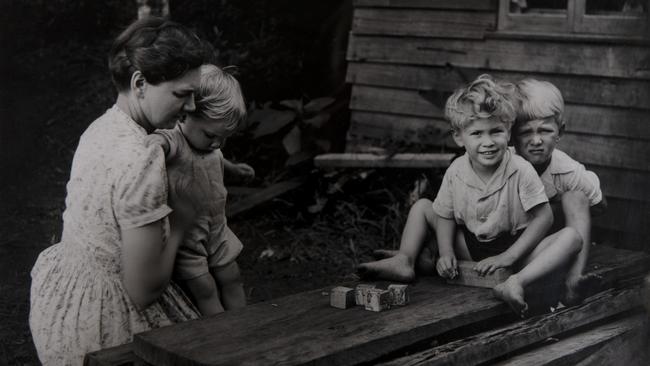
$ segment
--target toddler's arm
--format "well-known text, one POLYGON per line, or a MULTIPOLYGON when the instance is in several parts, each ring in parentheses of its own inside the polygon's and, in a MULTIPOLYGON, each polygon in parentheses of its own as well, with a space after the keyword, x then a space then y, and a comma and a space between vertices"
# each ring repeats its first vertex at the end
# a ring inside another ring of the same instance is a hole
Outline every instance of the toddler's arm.
POLYGON ((157 145, 161 147, 166 157, 168 157, 170 152, 170 145, 168 140, 163 136, 156 133, 148 134, 145 138, 145 146, 157 145))
POLYGON ((439 275, 446 278, 454 278, 457 274, 457 262, 454 250, 454 243, 456 228, 456 224, 455 220, 441 217, 436 214, 437 217, 435 230, 439 248, 438 248, 440 257, 439 258, 436 265, 436 269, 439 275))
POLYGON ((553 222, 553 214, 549 203, 545 202, 530 209, 532 218, 528 225, 516 242, 511 245, 506 251, 496 256, 489 257, 477 263, 475 270, 481 275, 490 274, 499 268, 512 266, 515 262, 529 253, 536 247, 545 236, 553 222))
POLYGON ((255 172, 253 168, 249 165, 244 163, 234 163, 225 158, 223 159, 224 165, 224 174, 232 176, 241 179, 246 182, 252 180, 255 176, 255 172))
POLYGON ((246 306, 246 300, 239 267, 236 261, 234 261, 223 267, 213 269, 212 271, 221 292, 221 302, 226 310, 230 310, 240 308, 246 306))

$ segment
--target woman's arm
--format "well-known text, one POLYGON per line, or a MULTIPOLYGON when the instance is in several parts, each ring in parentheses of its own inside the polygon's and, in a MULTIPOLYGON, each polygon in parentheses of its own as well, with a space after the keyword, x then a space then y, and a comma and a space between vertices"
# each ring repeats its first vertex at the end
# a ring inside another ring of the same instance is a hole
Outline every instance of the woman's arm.
POLYGON ((122 231, 123 250, 122 254, 123 276, 122 280, 126 290, 131 299, 140 310, 144 309, 153 303, 167 287, 170 281, 177 251, 182 242, 185 229, 189 224, 189 220, 175 210, 170 216, 171 232, 169 239, 164 242, 164 219, 155 222, 144 226, 122 231))
POLYGON ((529 253, 536 247, 545 236, 553 222, 553 214, 549 203, 546 202, 533 207, 530 211, 532 218, 528 225, 516 242, 511 245, 506 251, 496 256, 487 258, 477 263, 475 270, 481 275, 490 274, 499 268, 512 266, 515 262, 529 253))

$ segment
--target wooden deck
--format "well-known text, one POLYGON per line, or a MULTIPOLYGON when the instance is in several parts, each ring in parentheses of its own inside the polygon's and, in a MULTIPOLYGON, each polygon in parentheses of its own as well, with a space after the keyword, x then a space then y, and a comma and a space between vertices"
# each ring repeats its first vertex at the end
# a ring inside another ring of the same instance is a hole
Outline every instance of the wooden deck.
MULTIPOLYGON (((641 311, 640 279, 650 268, 650 256, 642 253, 595 246, 589 269, 603 277, 603 287, 581 305, 539 315, 523 320, 516 319, 507 306, 495 299, 489 289, 448 285, 438 277, 424 277, 412 286, 410 305, 378 313, 367 311, 360 307, 344 310, 329 307, 328 288, 301 293, 211 317, 138 334, 129 349, 123 348, 137 361, 157 365, 351 365, 384 363, 390 365, 471 365, 489 361, 498 363, 511 358, 521 364, 570 364, 591 357, 614 340, 628 339, 632 334, 643 335, 642 341, 647 340, 647 315, 641 311), (541 349, 551 346, 557 350, 553 363, 532 362, 545 353, 541 349), (558 338, 557 342, 547 343, 549 338, 558 338)), ((109 351, 99 351, 89 358, 87 365, 111 365, 119 363, 93 362, 109 351)), ((599 357, 621 357, 613 349, 599 357)), ((625 347, 618 347, 621 352, 633 352, 625 347)))

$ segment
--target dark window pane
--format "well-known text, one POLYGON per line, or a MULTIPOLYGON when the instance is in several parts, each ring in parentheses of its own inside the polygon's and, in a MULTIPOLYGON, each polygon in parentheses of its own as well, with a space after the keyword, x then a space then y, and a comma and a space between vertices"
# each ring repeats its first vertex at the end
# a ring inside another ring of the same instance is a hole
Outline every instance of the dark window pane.
POLYGON ((610 14, 614 15, 627 14, 633 15, 634 14, 642 14, 647 13, 647 0, 586 0, 586 14, 599 15, 605 15, 610 14))
POLYGON ((567 10, 567 0, 510 0, 510 13, 543 13, 566 14, 567 10))

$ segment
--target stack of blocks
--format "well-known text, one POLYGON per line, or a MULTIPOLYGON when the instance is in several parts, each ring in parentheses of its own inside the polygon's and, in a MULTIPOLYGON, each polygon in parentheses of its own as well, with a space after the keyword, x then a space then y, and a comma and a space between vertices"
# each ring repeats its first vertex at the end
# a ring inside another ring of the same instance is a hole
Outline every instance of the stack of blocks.
POLYGON ((337 308, 346 309, 355 305, 364 306, 366 310, 378 312, 389 309, 393 306, 404 306, 409 302, 408 285, 398 284, 390 284, 387 289, 381 289, 372 284, 358 284, 355 289, 347 287, 340 286, 333 288, 330 292, 330 305, 337 308))

